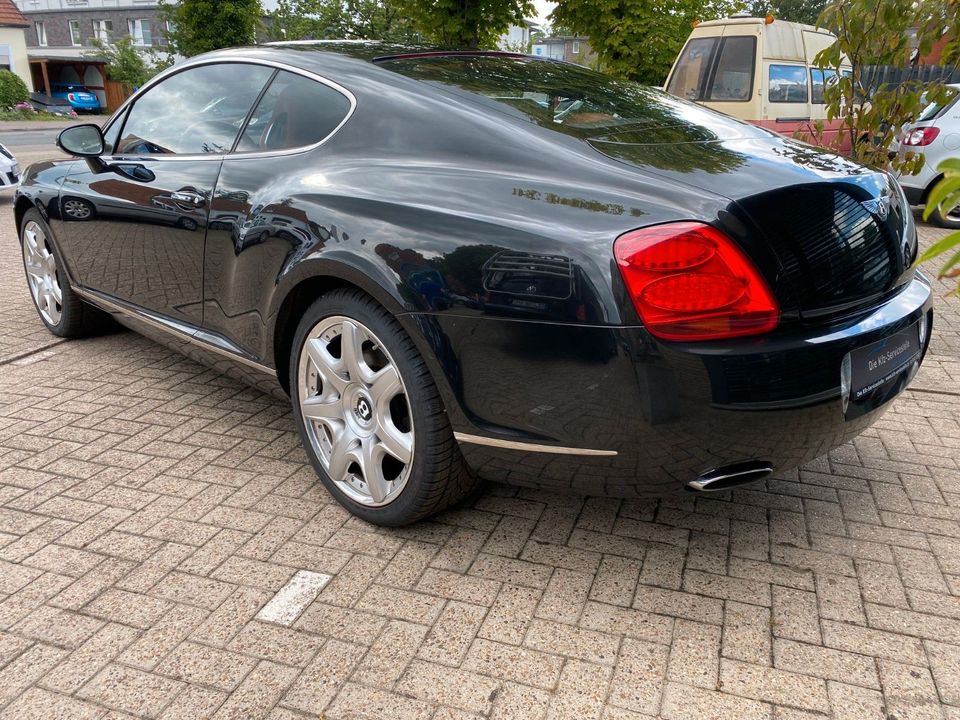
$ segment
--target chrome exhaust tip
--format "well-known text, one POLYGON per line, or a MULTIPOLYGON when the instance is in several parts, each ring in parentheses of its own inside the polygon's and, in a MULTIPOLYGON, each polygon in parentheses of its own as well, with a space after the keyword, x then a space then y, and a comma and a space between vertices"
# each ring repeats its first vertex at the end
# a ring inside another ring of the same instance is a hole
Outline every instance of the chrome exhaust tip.
POLYGON ((771 463, 764 461, 746 461, 716 468, 706 472, 686 483, 686 488, 691 491, 698 492, 715 492, 729 489, 765 478, 772 473, 773 469, 771 463))

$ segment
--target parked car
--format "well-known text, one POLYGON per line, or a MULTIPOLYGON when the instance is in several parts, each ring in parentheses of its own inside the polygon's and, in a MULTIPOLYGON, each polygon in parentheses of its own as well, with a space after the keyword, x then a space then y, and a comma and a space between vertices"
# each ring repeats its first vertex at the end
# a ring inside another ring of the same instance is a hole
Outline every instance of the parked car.
POLYGON ((670 71, 665 87, 670 93, 791 137, 798 132, 808 141, 818 140, 812 132, 815 122, 823 122, 822 144, 829 147, 838 141, 839 121, 827 119, 823 87, 835 79, 836 71, 819 69, 813 65, 816 54, 835 43, 836 37, 827 30, 813 26, 774 19, 772 15, 758 18, 738 16, 697 23, 670 71))
POLYGON ((76 112, 86 112, 99 113, 101 106, 99 99, 96 94, 85 86, 81 84, 56 83, 51 86, 51 97, 65 99, 76 112))
POLYGON ((19 164, 12 152, 4 145, 0 143, 0 191, 11 188, 15 188, 19 184, 21 172, 19 164))
POLYGON ((59 146, 79 159, 33 164, 18 191, 15 214, 31 291, 45 326, 63 338, 95 333, 105 314, 248 383, 290 398, 306 454, 333 497, 358 516, 385 525, 408 523, 449 507, 482 477, 540 488, 632 497, 728 488, 797 466, 856 436, 879 417, 920 368, 932 323, 930 284, 914 269, 916 230, 901 190, 890 176, 651 89, 560 62, 507 53, 428 51, 369 43, 305 43, 219 51, 187 60, 159 75, 120 108, 105 126, 79 125, 61 133, 59 146), (63 195, 89 201, 97 211, 82 219, 61 212, 63 195), (157 199, 196 225, 156 223, 157 199))
MULTIPOLYGON (((942 176, 938 169, 941 162, 947 159, 960 157, 960 106, 957 101, 960 96, 960 84, 946 85, 947 96, 943 102, 929 102, 916 121, 904 128, 890 152, 905 154, 909 152, 923 154, 923 163, 918 173, 913 175, 897 174, 898 179, 911 205, 924 205, 931 189, 942 176)), ((941 227, 950 228, 960 228, 960 206, 943 214, 938 208, 931 214, 930 220, 941 227)))

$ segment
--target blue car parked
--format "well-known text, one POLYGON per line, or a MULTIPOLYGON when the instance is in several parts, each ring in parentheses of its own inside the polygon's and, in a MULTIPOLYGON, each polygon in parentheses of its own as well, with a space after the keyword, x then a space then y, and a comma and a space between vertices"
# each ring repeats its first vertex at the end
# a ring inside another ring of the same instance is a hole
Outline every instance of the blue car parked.
POLYGON ((84 111, 89 112, 100 112, 101 105, 97 95, 82 84, 66 83, 56 83, 51 86, 51 93, 52 97, 65 99, 75 111, 80 112, 84 111))

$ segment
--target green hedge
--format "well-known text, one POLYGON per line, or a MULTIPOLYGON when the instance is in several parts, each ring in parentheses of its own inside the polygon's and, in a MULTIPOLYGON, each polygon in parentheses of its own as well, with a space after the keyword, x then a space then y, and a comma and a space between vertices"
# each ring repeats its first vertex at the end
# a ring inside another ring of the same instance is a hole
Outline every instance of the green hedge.
POLYGON ((0 109, 5 109, 10 108, 20 102, 24 102, 29 101, 29 91, 22 79, 12 71, 6 70, 0 70, 0 109))

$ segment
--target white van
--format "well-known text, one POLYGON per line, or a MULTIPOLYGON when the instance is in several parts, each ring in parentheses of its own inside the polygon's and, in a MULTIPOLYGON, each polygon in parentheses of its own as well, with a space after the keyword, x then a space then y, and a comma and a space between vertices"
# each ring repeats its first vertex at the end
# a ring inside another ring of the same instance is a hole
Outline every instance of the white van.
POLYGON ((694 101, 716 110, 789 136, 798 131, 807 139, 811 139, 813 123, 819 119, 826 125, 822 144, 829 146, 836 142, 839 121, 827 124, 823 94, 824 86, 836 74, 831 70, 822 71, 812 65, 818 53, 833 44, 836 38, 832 33, 814 26, 777 20, 770 16, 759 18, 735 16, 696 24, 667 79, 666 90, 679 97, 694 101))

